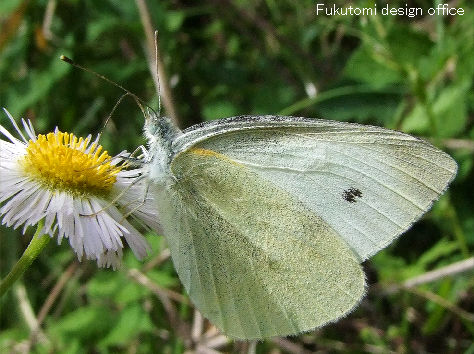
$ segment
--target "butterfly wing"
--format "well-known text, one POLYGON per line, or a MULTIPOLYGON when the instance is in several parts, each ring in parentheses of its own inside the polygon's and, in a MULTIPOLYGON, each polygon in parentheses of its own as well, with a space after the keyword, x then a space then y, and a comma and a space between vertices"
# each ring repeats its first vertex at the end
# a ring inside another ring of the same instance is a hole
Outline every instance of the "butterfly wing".
POLYGON ((247 167, 211 150, 192 148, 175 156, 170 168, 176 181, 167 188, 160 190, 156 200, 159 204, 160 220, 167 238, 175 267, 180 278, 196 307, 219 328, 232 337, 251 339, 295 334, 315 328, 345 315, 358 304, 364 293, 364 274, 356 257, 346 244, 329 225, 303 205, 300 201, 247 167))
POLYGON ((301 201, 305 207, 318 216, 341 236, 359 256, 360 260, 364 260, 388 245, 424 214, 445 190, 456 174, 457 164, 451 157, 427 142, 406 134, 378 127, 323 120, 289 117, 262 116, 258 117, 245 116, 207 123, 190 129, 174 143, 176 151, 184 151, 192 147, 213 151, 226 156, 234 162, 242 165, 301 201))

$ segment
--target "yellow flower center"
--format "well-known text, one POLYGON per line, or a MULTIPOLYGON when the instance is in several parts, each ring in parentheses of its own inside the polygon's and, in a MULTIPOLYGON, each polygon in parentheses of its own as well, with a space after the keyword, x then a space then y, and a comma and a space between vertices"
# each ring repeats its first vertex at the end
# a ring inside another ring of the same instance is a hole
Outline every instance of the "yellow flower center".
POLYGON ((111 188, 116 180, 116 174, 121 170, 121 166, 113 166, 109 161, 111 157, 106 151, 102 152, 103 147, 94 143, 87 150, 90 139, 78 138, 74 135, 57 131, 46 135, 38 135, 37 141, 30 140, 27 148, 27 152, 20 163, 25 173, 38 181, 49 190, 63 190, 76 195, 105 195, 111 188))

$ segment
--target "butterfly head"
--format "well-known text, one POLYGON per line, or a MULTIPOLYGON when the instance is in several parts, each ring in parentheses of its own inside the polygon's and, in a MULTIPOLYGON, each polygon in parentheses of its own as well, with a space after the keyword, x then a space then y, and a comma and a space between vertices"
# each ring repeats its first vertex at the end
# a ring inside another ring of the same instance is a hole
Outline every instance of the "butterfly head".
POLYGON ((148 160, 149 170, 149 177, 156 182, 163 180, 169 170, 169 165, 174 154, 173 147, 172 148, 173 142, 182 132, 177 126, 173 124, 169 118, 161 116, 149 110, 145 115, 144 134, 147 140, 148 145, 148 149, 150 153, 148 160))
POLYGON ((148 110, 145 115, 144 134, 148 142, 150 148, 157 143, 166 145, 171 143, 178 136, 182 134, 181 130, 177 126, 172 123, 170 119, 166 117, 160 116, 155 112, 148 110))

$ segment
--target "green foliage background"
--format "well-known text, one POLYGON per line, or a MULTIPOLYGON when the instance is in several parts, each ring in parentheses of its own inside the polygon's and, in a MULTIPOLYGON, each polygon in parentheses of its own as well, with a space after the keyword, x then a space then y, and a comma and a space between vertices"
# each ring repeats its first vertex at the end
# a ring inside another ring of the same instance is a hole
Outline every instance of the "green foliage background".
MULTIPOLYGON (((387 291, 405 280, 472 256, 474 248, 474 119, 474 7, 471 0, 452 2, 465 10, 463 16, 316 16, 314 0, 215 0, 199 2, 181 0, 165 1, 147 0, 152 26, 160 31, 160 50, 182 128, 206 120, 242 114, 289 114, 379 125, 424 137, 451 154, 459 163, 459 174, 450 189, 426 216, 399 240, 364 264, 371 287, 362 305, 345 319, 319 330, 293 338, 269 340, 256 344, 256 352, 413 352, 472 353, 474 299, 472 270, 407 290, 387 291)), ((135 1, 113 0, 1 0, 0 5, 0 106, 6 107, 14 116, 31 118, 38 132, 47 132, 55 127, 81 135, 100 132, 104 121, 123 92, 92 75, 59 61, 61 53, 117 82, 157 107, 156 91, 147 61, 144 26, 135 1), (54 7, 49 24, 47 7, 54 7)), ((205 337, 191 337, 189 328, 196 319, 191 306, 179 297, 169 303, 181 327, 170 322, 170 310, 149 288, 134 281, 129 270, 138 268, 159 288, 185 294, 166 255, 164 240, 154 235, 148 235, 155 251, 143 266, 127 250, 123 270, 98 270, 95 264, 85 261, 79 264, 66 241, 60 247, 51 243, 18 285, 0 300, 0 352, 20 352, 27 348, 36 353, 175 353, 210 348, 224 352, 252 352, 255 344, 226 342, 213 347, 205 337), (37 315, 47 308, 37 340, 33 342, 28 307, 37 315), (45 303, 63 274, 69 276, 52 304, 45 303)), ((113 154, 146 143, 141 135, 144 116, 132 99, 126 99, 114 113, 103 135, 102 143, 113 154)), ((2 227, 0 236, 1 274, 5 275, 25 248, 34 230, 22 234, 2 227)), ((391 0, 390 7, 419 7, 425 10, 438 4, 437 0, 391 0)), ((352 6, 371 7, 374 1, 354 0, 352 6)), ((0 114, 0 123, 11 129, 4 113, 0 114)), ((339 6, 349 5, 348 1, 334 1, 339 6)))

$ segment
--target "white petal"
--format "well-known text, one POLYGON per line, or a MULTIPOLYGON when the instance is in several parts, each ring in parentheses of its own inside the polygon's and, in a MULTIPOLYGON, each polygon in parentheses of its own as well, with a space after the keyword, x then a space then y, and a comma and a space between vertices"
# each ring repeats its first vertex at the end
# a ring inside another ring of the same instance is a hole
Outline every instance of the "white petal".
POLYGON ((23 135, 21 131, 16 123, 14 119, 8 111, 4 108, 5 113, 6 113, 15 129, 20 136, 22 137, 24 142, 26 143, 27 141, 23 135))

